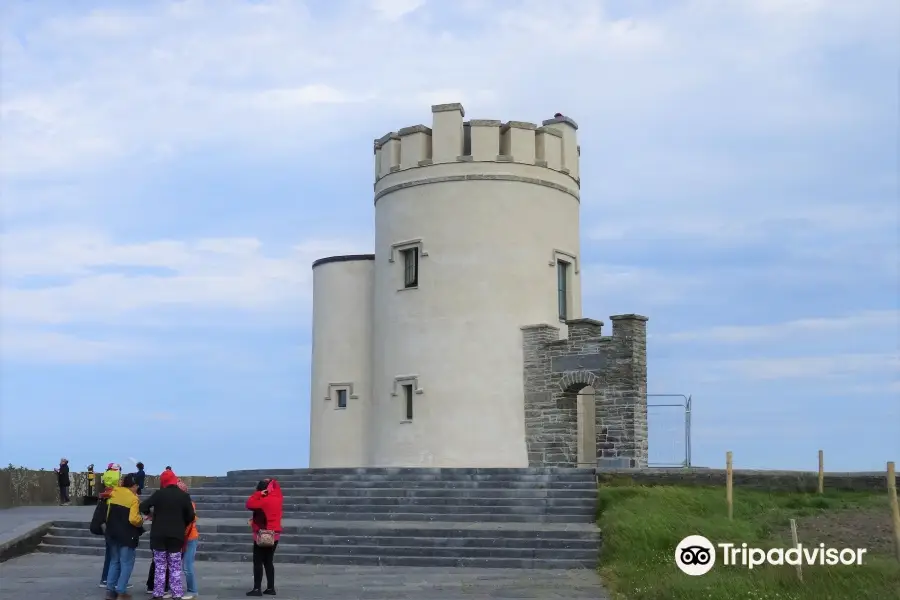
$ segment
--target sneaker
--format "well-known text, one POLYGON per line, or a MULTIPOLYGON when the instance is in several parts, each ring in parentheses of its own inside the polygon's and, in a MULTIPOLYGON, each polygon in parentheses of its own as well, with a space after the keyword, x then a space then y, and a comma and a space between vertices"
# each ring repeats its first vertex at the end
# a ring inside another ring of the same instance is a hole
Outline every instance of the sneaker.
POLYGON ((103 580, 101 580, 98 587, 102 588, 106 588, 107 586, 107 582, 103 580))
POLYGON ((197 596, 193 594, 189 593, 186 593, 186 594, 182 596, 182 600, 192 600, 196 598, 197 596))
POLYGON ((248 592, 247 592, 246 596, 251 597, 262 597, 262 591, 258 589, 255 589, 248 592))
POLYGON ((263 591, 264 596, 265 595, 269 595, 274 596, 276 595, 276 591, 273 589, 270 588, 263 591))

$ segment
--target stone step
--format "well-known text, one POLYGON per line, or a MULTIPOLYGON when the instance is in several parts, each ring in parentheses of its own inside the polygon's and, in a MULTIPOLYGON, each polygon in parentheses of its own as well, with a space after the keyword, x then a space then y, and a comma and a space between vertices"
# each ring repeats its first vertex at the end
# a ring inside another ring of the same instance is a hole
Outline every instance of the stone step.
MULTIPOLYGON (((429 513, 434 512, 479 514, 500 511, 524 514, 542 514, 546 513, 567 514, 594 514, 596 501, 561 505, 546 501, 515 501, 503 503, 495 502, 476 503, 469 498, 454 502, 452 498, 445 502, 397 501, 389 502, 386 498, 365 499, 355 502, 347 502, 345 497, 329 502, 299 502, 293 498, 283 501, 283 509, 285 513, 298 511, 303 512, 325 511, 336 512, 355 510, 363 512, 406 512, 429 513)), ((220 497, 213 497, 209 500, 202 500, 198 497, 193 497, 198 510, 245 510, 246 498, 235 502, 225 501, 220 497)))
MULTIPOLYGON (((359 510, 337 512, 315 511, 285 511, 284 518, 296 520, 330 520, 363 521, 375 520, 384 521, 433 521, 510 523, 514 522, 525 523, 583 523, 591 521, 594 513, 580 513, 572 514, 553 512, 546 514, 524 514, 512 512, 450 513, 396 511, 392 509, 384 512, 363 512, 359 510)), ((208 510, 198 505, 197 510, 201 512, 202 518, 229 519, 249 519, 250 513, 246 509, 238 510, 208 510)))
POLYGON ((283 469, 256 469, 228 471, 225 476, 229 477, 260 478, 265 476, 278 477, 297 475, 402 475, 413 474, 448 475, 487 475, 492 476, 511 475, 515 476, 530 475, 545 475, 595 477, 595 469, 591 467, 581 468, 541 467, 509 468, 440 468, 418 467, 363 467, 359 468, 321 468, 315 469, 305 468, 283 469))
MULTIPOLYGON (((498 546, 483 546, 415 545, 411 546, 378 544, 376 540, 368 540, 369 543, 339 545, 321 544, 298 544, 292 539, 286 538, 279 542, 278 553, 301 554, 367 556, 426 556, 442 558, 523 558, 534 559, 553 558, 582 560, 597 559, 597 548, 542 547, 538 548, 498 546)), ((249 535, 244 535, 242 539, 232 542, 220 541, 216 535, 201 539, 198 549, 198 555, 205 554, 211 557, 222 554, 239 554, 252 552, 252 543, 249 535)), ((72 537, 55 535, 52 531, 41 542, 49 546, 86 547, 104 549, 105 545, 102 539, 97 537, 72 537)), ((148 542, 142 542, 139 547, 148 548, 148 542)))
MULTIPOLYGON (((284 542, 293 546, 326 546, 330 547, 359 546, 467 548, 551 549, 574 550, 588 550, 597 554, 597 536, 579 538, 543 537, 510 537, 493 535, 493 531, 481 531, 482 536, 462 536, 446 537, 448 530, 443 531, 441 536, 391 535, 381 535, 377 529, 370 533, 318 535, 301 533, 283 536, 284 542)), ((44 541, 49 544, 60 545, 92 545, 103 546, 104 538, 93 534, 86 528, 53 527, 44 541)), ((200 549, 206 549, 222 545, 247 544, 249 539, 248 529, 241 532, 224 533, 201 531, 200 549)))
MULTIPOLYGON (((499 490, 504 489, 546 491, 570 491, 575 490, 596 492, 597 487, 595 481, 553 482, 532 482, 512 480, 508 481, 500 480, 473 481, 469 480, 452 481, 438 480, 361 480, 357 481, 337 480, 307 480, 285 481, 279 479, 279 483, 283 490, 311 488, 316 489, 359 489, 370 488, 387 489, 391 488, 412 489, 484 489, 499 490)), ((227 489, 254 490, 258 481, 242 481, 221 479, 207 482, 191 489, 227 489)), ((153 490, 145 487, 145 493, 153 490)))
MULTIPOLYGON (((394 556, 337 554, 325 555, 319 554, 282 552, 280 544, 275 556, 276 564, 321 564, 363 566, 451 567, 521 569, 594 569, 597 561, 596 555, 585 559, 551 558, 456 557, 423 556, 419 553, 408 556, 394 556)), ((49 553, 88 555, 102 557, 105 550, 103 546, 72 546, 41 543, 37 550, 49 553)), ((248 562, 252 560, 252 553, 243 552, 198 553, 197 561, 213 560, 223 562, 248 562)), ((140 558, 149 560, 151 553, 147 549, 139 548, 136 555, 140 558)))
MULTIPOLYGON (((423 482, 427 481, 458 482, 466 481, 479 482, 510 482, 533 483, 595 483, 594 476, 586 477, 578 475, 500 475, 478 474, 437 474, 419 473, 415 474, 392 475, 368 474, 332 474, 322 475, 318 474, 290 475, 276 477, 279 481, 288 483, 297 482, 383 481, 406 482, 423 482)), ((227 481, 242 485, 249 483, 255 485, 262 477, 275 477, 270 475, 260 475, 259 477, 233 476, 228 476, 224 478, 216 478, 217 481, 227 481)))
MULTIPOLYGON (((587 540, 596 542, 599 538, 599 531, 591 524, 549 524, 515 523, 509 524, 478 522, 405 522, 399 523, 366 521, 358 522, 323 521, 299 521, 285 520, 282 533, 283 537, 305 535, 346 538, 358 536, 367 537, 386 537, 449 538, 481 537, 503 539, 536 539, 587 540)), ((201 534, 235 534, 250 535, 245 513, 243 519, 219 520, 204 520, 200 526, 201 534)), ((56 521, 53 527, 67 531, 79 530, 89 533, 89 523, 77 521, 56 521)), ((101 541, 102 536, 92 536, 101 541)))
MULTIPOLYGON (((567 498, 489 498, 451 495, 422 497, 414 496, 373 496, 317 495, 305 496, 292 494, 284 497, 284 506, 310 506, 314 507, 327 506, 367 506, 371 505, 392 506, 429 506, 438 509, 445 506, 469 506, 492 507, 523 506, 537 506, 553 508, 585 508, 593 510, 598 502, 593 494, 585 497, 567 498)), ((202 504, 208 507, 212 504, 240 504, 243 509, 249 494, 232 495, 216 494, 207 494, 201 490, 190 495, 198 505, 202 504)))
MULTIPOLYGON (((577 489, 552 490, 544 489, 498 489, 476 488, 415 488, 405 489, 400 487, 388 488, 365 487, 365 488, 347 486, 328 488, 282 488, 284 498, 338 497, 344 498, 442 498, 507 499, 542 500, 546 499, 559 500, 596 500, 596 489, 581 490, 577 489)), ((247 500, 253 489, 222 487, 197 487, 189 490, 193 498, 210 497, 241 498, 247 500)), ((145 490, 144 495, 148 495, 153 490, 145 490)))

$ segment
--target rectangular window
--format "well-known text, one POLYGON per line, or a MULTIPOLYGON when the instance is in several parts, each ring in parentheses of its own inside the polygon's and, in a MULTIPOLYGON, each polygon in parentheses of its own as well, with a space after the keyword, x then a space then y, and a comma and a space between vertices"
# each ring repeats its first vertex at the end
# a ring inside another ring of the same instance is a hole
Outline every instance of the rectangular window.
POLYGON ((337 392, 337 407, 342 409, 347 407, 348 390, 344 389, 338 389, 337 392))
POLYGON ((407 384, 403 385, 405 404, 405 417, 407 421, 412 421, 413 417, 413 402, 414 392, 413 385, 407 384))
POLYGON ((559 319, 563 321, 567 320, 568 312, 568 283, 569 263, 561 260, 557 262, 558 288, 558 305, 559 319))
POLYGON ((419 256, 418 247, 407 249, 402 251, 404 260, 404 288, 413 288, 418 286, 418 276, 419 256))

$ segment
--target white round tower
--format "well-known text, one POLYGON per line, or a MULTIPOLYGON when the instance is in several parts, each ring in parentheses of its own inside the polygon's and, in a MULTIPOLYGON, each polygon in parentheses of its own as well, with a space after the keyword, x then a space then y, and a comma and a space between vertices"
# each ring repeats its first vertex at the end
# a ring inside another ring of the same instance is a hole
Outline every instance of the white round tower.
POLYGON ((372 381, 371 377, 372 319, 374 280, 374 255, 329 256, 313 262, 313 320, 312 329, 310 423, 310 468, 366 466, 369 460, 368 435, 369 431, 367 414, 371 404, 372 381))
MULTIPOLYGON (((539 126, 519 121, 472 120, 464 123, 464 109, 459 103, 432 106, 433 126, 416 125, 390 133, 375 142, 375 208, 376 216, 372 336, 371 407, 367 416, 370 437, 369 466, 528 467, 525 437, 522 326, 538 323, 559 323, 565 334, 565 319, 581 318, 579 218, 579 151, 574 120, 558 115, 539 126)), ((337 309, 334 299, 321 297, 317 286, 315 302, 325 302, 329 311, 337 309)), ((356 433, 344 429, 340 443, 347 443, 356 433)), ((316 331, 316 344, 324 344, 322 331, 316 331)), ((347 335, 345 328, 333 335, 347 335)))

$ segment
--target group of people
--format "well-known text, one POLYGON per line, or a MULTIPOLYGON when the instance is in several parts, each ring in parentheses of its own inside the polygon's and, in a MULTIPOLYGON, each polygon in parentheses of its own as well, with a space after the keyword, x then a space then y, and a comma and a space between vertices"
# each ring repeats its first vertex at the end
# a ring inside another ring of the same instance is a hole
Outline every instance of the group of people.
MULTIPOLYGON (((138 471, 122 476, 119 464, 110 463, 101 478, 105 490, 100 494, 91 525, 91 533, 106 536, 106 552, 100 586, 106 588, 106 600, 129 600, 131 596, 128 591, 132 586, 129 582, 134 567, 136 550, 140 538, 145 532, 145 523, 150 523, 150 545, 152 557, 147 583, 147 593, 154 599, 167 598, 187 600, 197 597, 198 591, 194 565, 199 542, 196 507, 190 496, 187 485, 168 466, 160 476, 160 488, 142 502, 139 497, 143 490, 145 478, 142 463, 137 463, 138 471), (182 584, 182 571, 186 579, 182 584)), ((283 495, 276 479, 266 478, 259 482, 245 505, 253 513, 249 522, 253 535, 253 588, 246 596, 276 595, 274 575, 274 557, 282 529, 283 495), (262 589, 263 573, 266 577, 267 587, 262 589)))

